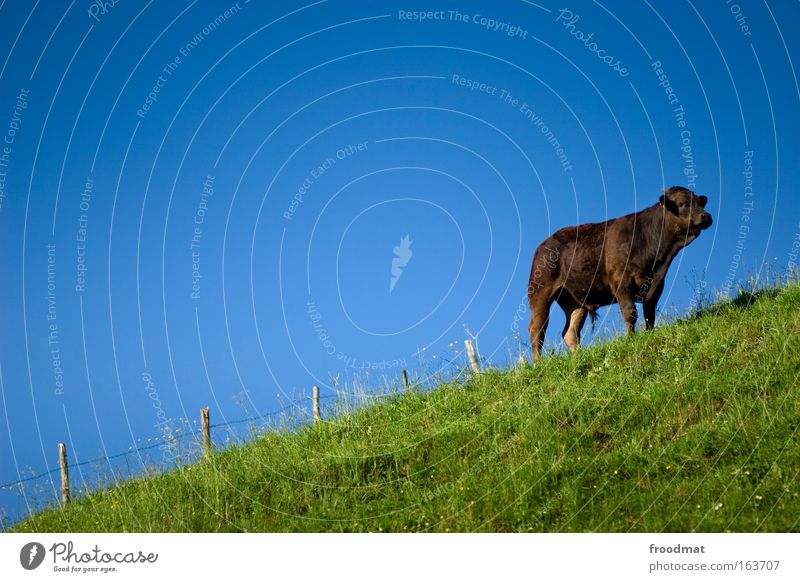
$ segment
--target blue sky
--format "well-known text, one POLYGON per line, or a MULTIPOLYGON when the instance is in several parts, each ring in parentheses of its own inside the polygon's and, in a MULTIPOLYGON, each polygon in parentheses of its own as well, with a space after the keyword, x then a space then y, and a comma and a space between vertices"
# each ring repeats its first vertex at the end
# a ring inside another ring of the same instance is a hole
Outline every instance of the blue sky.
MULTIPOLYGON (((686 185, 707 196, 716 223, 676 259, 660 307, 669 314, 686 312, 696 289, 711 295, 765 269, 785 271, 796 252, 800 221, 798 45, 789 25, 798 19, 797 3, 769 2, 352 2, 117 2, 6 2, 0 4, 0 218, 2 289, 0 481, 9 482, 56 463, 56 442, 65 441, 77 461, 123 451, 160 435, 164 419, 196 418, 199 406, 211 406, 213 423, 243 417, 242 402, 253 411, 272 411, 320 386, 324 397, 333 395, 333 378, 369 389, 398 379, 402 367, 417 375, 463 363, 462 342, 471 331, 485 359, 503 365, 526 337, 525 292, 532 254, 539 242, 561 226, 604 220, 653 205, 663 186, 686 185)), ((0 503, 13 516, 36 498, 0 491, 0 503)), ((562 315, 555 310, 547 344, 559 350, 562 315)), ((616 305, 601 311, 604 326, 615 330, 620 318, 616 305)))

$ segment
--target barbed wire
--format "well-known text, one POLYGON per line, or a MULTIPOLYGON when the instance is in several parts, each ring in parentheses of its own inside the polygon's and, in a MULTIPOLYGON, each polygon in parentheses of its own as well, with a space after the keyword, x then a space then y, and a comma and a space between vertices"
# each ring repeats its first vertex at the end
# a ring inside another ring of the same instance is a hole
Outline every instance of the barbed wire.
MULTIPOLYGON (((166 443, 191 437, 196 438, 200 430, 191 429, 191 431, 174 437, 174 435, 148 438, 147 442, 154 441, 150 445, 140 446, 134 445, 130 450, 109 455, 105 455, 75 463, 68 464, 68 467, 76 468, 94 464, 100 462, 109 462, 115 459, 137 454, 161 446, 166 443)), ((299 408, 299 405, 311 400, 311 396, 303 396, 287 404, 279 409, 263 413, 259 413, 243 418, 209 425, 209 429, 223 428, 270 418, 283 413, 291 409, 299 408)), ((31 476, 0 484, 0 491, 13 488, 21 484, 37 480, 59 472, 61 468, 57 467, 36 472, 31 476)), ((343 394, 338 393, 319 396, 320 400, 327 400, 339 397, 343 394)), ((371 397, 376 399, 393 395, 392 394, 372 394, 371 397)))
MULTIPOLYGON (((182 435, 166 437, 153 437, 147 441, 156 441, 151 444, 143 446, 133 446, 131 450, 110 455, 106 455, 75 463, 68 464, 69 467, 81 467, 100 462, 105 462, 135 454, 158 447, 173 440, 180 440, 190 437, 196 437, 199 431, 193 430, 182 435)), ((270 412, 262 413, 240 419, 208 425, 209 429, 220 428, 246 423, 250 423, 272 417, 297 407, 304 402, 310 400, 310 397, 302 397, 279 409, 270 412)), ((36 472, 38 474, 0 484, 0 490, 8 489, 24 483, 37 480, 59 472, 61 468, 57 467, 36 472)), ((336 397, 336 394, 320 396, 321 401, 336 397)))

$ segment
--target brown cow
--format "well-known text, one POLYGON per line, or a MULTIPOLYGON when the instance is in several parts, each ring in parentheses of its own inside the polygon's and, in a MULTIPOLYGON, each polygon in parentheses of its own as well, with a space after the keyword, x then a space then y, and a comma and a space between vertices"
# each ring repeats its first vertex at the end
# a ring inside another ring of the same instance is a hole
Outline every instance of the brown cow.
POLYGON ((636 302, 642 302, 646 329, 654 327, 657 302, 662 294, 666 272, 677 253, 698 237, 701 231, 712 225, 712 216, 704 210, 707 196, 697 196, 686 188, 675 186, 665 190, 658 203, 642 211, 600 223, 591 223, 561 229, 542 242, 535 252, 528 287, 531 321, 529 327, 534 362, 540 358, 552 302, 557 301, 565 313, 567 319, 562 335, 570 351, 578 350, 582 326, 588 313, 594 321, 597 307, 619 303, 626 329, 626 335, 634 333, 637 317, 636 302))

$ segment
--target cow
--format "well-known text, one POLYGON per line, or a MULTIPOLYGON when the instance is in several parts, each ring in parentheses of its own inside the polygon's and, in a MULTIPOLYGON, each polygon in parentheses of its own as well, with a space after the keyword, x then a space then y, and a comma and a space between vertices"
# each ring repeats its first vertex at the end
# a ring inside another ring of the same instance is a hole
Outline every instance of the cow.
POLYGON ((663 190, 658 202, 646 209, 601 223, 591 223, 562 228, 541 243, 535 251, 528 286, 528 296, 531 313, 529 328, 534 363, 540 359, 552 302, 556 301, 565 313, 566 323, 561 335, 572 353, 579 348, 581 330, 588 314, 594 323, 597 307, 619 303, 627 335, 634 333, 637 319, 636 303, 642 303, 646 329, 651 329, 655 323, 657 303, 663 291, 666 272, 678 252, 697 238, 701 232, 712 225, 712 217, 705 209, 707 198, 679 185, 663 190))

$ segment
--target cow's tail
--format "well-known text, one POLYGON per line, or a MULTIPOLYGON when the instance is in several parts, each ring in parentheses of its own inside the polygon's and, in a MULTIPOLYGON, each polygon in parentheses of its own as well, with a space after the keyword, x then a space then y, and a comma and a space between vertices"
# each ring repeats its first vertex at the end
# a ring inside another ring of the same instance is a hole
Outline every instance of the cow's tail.
POLYGON ((597 317, 597 306, 593 305, 585 305, 591 320, 592 330, 594 330, 597 317))

